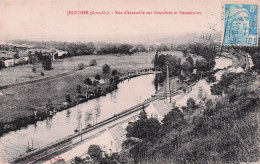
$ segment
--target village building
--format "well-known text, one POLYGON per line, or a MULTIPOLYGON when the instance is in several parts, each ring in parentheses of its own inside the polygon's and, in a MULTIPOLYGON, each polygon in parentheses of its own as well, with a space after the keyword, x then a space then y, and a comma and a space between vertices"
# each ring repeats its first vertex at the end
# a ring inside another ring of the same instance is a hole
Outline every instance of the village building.
POLYGON ((8 59, 10 60, 6 60, 4 61, 5 67, 13 67, 14 65, 14 59, 8 59))
POLYGON ((169 73, 168 64, 167 67, 166 84, 165 97, 166 95, 166 100, 159 100, 152 103, 150 103, 150 104, 145 110, 148 116, 148 118, 156 118, 161 122, 166 114, 170 112, 172 110, 173 106, 171 98, 170 86, 169 77, 169 73))
POLYGON ((245 60, 247 61, 245 61, 246 63, 245 70, 247 70, 253 67, 254 65, 251 57, 248 53, 245 60))
POLYGON ((150 103, 150 104, 145 110, 147 114, 148 118, 156 118, 161 122, 166 114, 170 112, 173 107, 172 108, 172 104, 164 100, 158 100, 160 101, 156 101, 152 103, 150 103))
POLYGON ((124 140, 126 140, 126 133, 127 133, 125 129, 120 125, 113 127, 109 129, 106 129, 105 133, 103 134, 102 135, 102 140, 100 140, 99 144, 101 148, 102 149, 108 153, 115 152, 120 152, 122 148, 122 146, 121 146, 124 140))
POLYGON ((211 94, 211 85, 213 84, 209 84, 205 79, 201 79, 194 85, 189 89, 187 89, 187 92, 178 97, 179 98, 174 99, 175 105, 178 107, 186 106, 187 104, 187 100, 191 98, 195 100, 196 104, 203 103, 204 103, 204 100, 209 99, 214 99, 217 97, 211 94))

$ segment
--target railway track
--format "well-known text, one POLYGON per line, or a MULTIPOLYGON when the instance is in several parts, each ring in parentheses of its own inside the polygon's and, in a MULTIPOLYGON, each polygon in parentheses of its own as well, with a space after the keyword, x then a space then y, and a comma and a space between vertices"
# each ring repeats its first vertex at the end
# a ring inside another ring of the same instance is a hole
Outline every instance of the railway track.
MULTIPOLYGON (((80 139, 82 135, 92 132, 103 126, 116 121, 131 114, 140 110, 147 106, 152 102, 164 98, 164 94, 160 94, 146 100, 142 103, 134 106, 118 114, 114 115, 114 116, 96 124, 90 127, 83 129, 81 133, 77 133, 57 141, 46 146, 19 157, 11 161, 8 162, 13 163, 41 163, 49 159, 48 157, 54 154, 57 154, 58 152, 73 146, 73 145, 77 144, 82 141, 80 139), (76 140, 80 140, 77 142, 72 142, 76 140)), ((178 92, 173 93, 178 95, 178 92)))

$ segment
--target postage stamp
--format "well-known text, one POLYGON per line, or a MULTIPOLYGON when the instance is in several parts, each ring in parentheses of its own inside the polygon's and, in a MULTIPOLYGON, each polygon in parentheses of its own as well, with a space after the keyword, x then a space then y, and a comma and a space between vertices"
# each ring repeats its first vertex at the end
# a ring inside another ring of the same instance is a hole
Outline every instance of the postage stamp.
POLYGON ((258 4, 225 4, 224 9, 224 28, 223 45, 230 46, 234 45, 237 46, 258 46, 258 4))

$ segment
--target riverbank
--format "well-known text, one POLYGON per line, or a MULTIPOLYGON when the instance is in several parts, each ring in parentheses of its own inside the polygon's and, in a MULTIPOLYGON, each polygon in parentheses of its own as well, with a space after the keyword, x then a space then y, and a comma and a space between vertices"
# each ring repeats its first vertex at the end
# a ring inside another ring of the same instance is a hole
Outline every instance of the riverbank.
POLYGON ((147 74, 152 72, 148 72, 148 68, 147 70, 143 70, 141 74, 138 70, 138 72, 124 73, 120 74, 120 77, 118 82, 116 83, 106 83, 98 86, 100 92, 96 92, 96 87, 90 86, 89 91, 93 93, 88 97, 86 97, 80 94, 76 97, 72 99, 70 103, 65 105, 63 104, 54 105, 52 110, 46 110, 41 112, 37 112, 37 114, 26 116, 28 117, 19 118, 13 121, 5 123, 0 123, 0 136, 11 131, 19 130, 23 127, 27 127, 27 126, 32 124, 36 124, 37 121, 42 121, 48 118, 50 118, 56 113, 70 108, 82 103, 84 103, 88 101, 93 99, 98 98, 112 92, 117 89, 117 87, 118 83, 125 81, 123 80, 128 80, 132 78, 147 74), (82 98, 77 98, 80 97, 82 98))
MULTIPOLYGON (((56 106, 66 101, 65 95, 73 97, 77 94, 77 86, 82 85, 82 93, 85 93, 87 86, 83 81, 88 77, 92 77, 93 80, 96 74, 101 75, 102 81, 102 66, 107 63, 110 67, 111 71, 115 69, 122 73, 136 70, 137 69, 153 68, 152 60, 154 57, 154 53, 150 52, 151 53, 134 54, 130 56, 128 55, 124 55, 119 57, 115 55, 102 55, 78 56, 61 60, 56 60, 52 65, 53 69, 49 71, 44 71, 45 76, 40 76, 41 64, 12 67, 1 70, 1 77, 0 75, 1 86, 15 84, 9 88, 0 90, 0 123, 7 123, 15 120, 33 115, 35 110, 39 113, 46 110, 46 104, 50 98, 53 105, 56 106), (97 61, 97 66, 86 67, 82 70, 78 70, 78 64, 82 63, 88 65, 93 58, 97 61), (35 67, 38 73, 33 73, 31 67, 35 67), (25 82, 25 84, 21 85, 18 84, 25 82), (72 72, 74 73, 65 74, 68 72, 72 72), (37 81, 40 79, 44 78, 46 79, 37 81), (26 82, 29 80, 35 82, 26 82), (59 76, 64 75, 66 76, 59 76)), ((106 86, 100 84, 101 88, 106 86)))

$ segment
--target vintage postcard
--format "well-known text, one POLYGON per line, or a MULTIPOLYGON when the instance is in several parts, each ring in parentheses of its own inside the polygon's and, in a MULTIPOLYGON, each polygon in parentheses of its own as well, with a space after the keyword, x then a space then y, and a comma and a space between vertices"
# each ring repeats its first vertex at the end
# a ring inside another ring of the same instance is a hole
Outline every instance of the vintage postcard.
POLYGON ((224 163, 260 163, 260 75, 259 20, 259 0, 253 0, 143 0, 0 0, 0 164, 12 163, 23 164, 31 163, 48 164, 68 163, 75 164, 141 164, 224 163))

